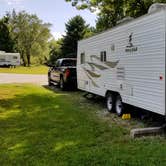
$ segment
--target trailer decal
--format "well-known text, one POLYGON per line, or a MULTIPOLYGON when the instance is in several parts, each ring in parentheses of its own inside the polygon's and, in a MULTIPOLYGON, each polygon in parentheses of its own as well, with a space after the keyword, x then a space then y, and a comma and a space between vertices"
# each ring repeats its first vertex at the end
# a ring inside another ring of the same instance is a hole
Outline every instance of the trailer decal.
POLYGON ((107 61, 103 63, 105 64, 111 68, 115 68, 119 62, 119 60, 115 62, 107 61))
POLYGON ((89 66, 90 65, 93 69, 95 67, 101 70, 105 70, 109 68, 106 67, 95 63, 89 62, 87 62, 89 66))
POLYGON ((129 41, 127 46, 126 47, 125 51, 128 52, 133 52, 138 50, 139 49, 135 46, 134 46, 132 42, 133 38, 132 39, 133 34, 132 32, 129 36, 129 41))
POLYGON ((86 69, 87 73, 93 77, 96 77, 97 78, 101 76, 102 75, 100 75, 96 73, 86 69))
POLYGON ((84 68, 83 68, 85 72, 85 73, 87 76, 91 81, 94 87, 98 87, 99 89, 99 87, 91 77, 91 75, 90 77, 86 69, 84 68))
MULTIPOLYGON (((87 69, 88 68, 82 67, 82 68, 85 72, 87 76, 91 81, 93 85, 94 86, 99 88, 99 86, 95 83, 94 79, 97 78, 101 77, 101 74, 95 73, 94 70, 95 72, 95 67, 100 70, 100 71, 109 69, 110 68, 115 68, 119 62, 119 60, 115 62, 107 61, 102 63, 107 66, 109 67, 106 67, 102 65, 91 62, 86 62, 91 68, 91 70, 87 69)), ((96 58, 97 59, 99 60, 100 58, 95 55, 92 55, 91 58, 96 58)), ((90 60, 94 61, 92 59, 90 60)))

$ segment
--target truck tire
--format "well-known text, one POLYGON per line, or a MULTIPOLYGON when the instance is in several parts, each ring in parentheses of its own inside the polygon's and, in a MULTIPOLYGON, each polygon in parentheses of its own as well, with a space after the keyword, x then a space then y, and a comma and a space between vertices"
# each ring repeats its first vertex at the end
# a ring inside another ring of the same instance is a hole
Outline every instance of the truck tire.
POLYGON ((59 86, 61 90, 65 90, 65 84, 62 76, 60 79, 60 81, 59 86))
POLYGON ((115 106, 115 110, 117 115, 120 116, 122 115, 124 111, 124 107, 122 101, 122 99, 120 95, 117 95, 116 97, 115 106))
POLYGON ((109 112, 113 112, 114 108, 115 102, 113 94, 109 93, 106 95, 106 101, 107 111, 109 112))
POLYGON ((48 76, 48 85, 51 86, 52 84, 50 78, 48 76))

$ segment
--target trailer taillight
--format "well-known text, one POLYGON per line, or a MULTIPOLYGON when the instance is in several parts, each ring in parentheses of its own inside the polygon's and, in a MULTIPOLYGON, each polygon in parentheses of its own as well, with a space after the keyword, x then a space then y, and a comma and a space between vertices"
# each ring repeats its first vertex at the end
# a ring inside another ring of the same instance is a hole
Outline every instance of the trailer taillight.
POLYGON ((159 80, 163 80, 163 76, 158 77, 161 79, 159 80))

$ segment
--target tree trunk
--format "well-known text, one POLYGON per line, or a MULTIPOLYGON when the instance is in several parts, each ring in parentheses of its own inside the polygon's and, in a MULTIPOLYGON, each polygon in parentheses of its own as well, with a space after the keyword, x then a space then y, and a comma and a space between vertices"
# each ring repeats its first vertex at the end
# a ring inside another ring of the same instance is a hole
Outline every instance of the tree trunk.
POLYGON ((31 63, 30 60, 30 54, 27 54, 27 63, 28 67, 29 67, 31 63))
POLYGON ((27 59, 27 63, 28 67, 29 67, 31 63, 30 54, 30 49, 27 49, 26 53, 27 59))
POLYGON ((25 56, 24 51, 21 51, 21 57, 23 64, 24 68, 26 66, 26 62, 25 58, 24 54, 25 56))
POLYGON ((24 55, 22 59, 23 61, 23 66, 26 67, 26 62, 24 57, 24 55))

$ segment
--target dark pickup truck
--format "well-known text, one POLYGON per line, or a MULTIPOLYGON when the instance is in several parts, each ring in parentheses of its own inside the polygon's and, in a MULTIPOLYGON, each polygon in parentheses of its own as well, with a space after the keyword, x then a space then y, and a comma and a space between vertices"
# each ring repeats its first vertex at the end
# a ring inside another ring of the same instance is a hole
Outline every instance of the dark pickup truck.
POLYGON ((62 90, 69 89, 67 88, 75 87, 76 89, 77 85, 76 70, 76 59, 74 58, 65 58, 61 59, 58 59, 55 64, 55 66, 50 67, 49 71, 48 72, 48 84, 51 85, 55 83, 59 85, 62 90))

